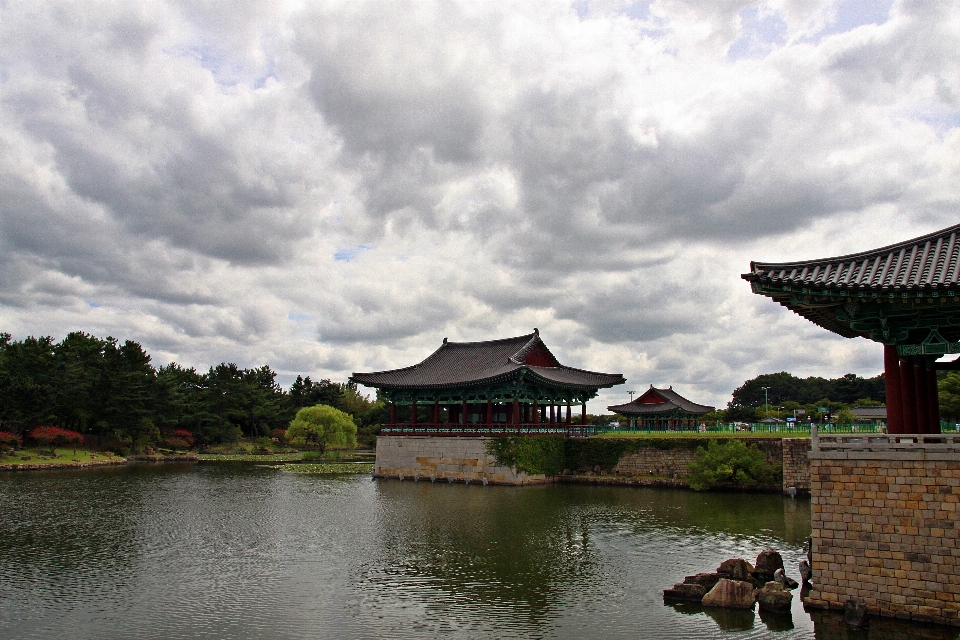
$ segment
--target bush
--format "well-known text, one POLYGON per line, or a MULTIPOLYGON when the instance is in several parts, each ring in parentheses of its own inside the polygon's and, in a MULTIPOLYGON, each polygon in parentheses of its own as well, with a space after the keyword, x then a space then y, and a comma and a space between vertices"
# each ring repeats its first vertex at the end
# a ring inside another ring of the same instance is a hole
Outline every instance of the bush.
POLYGON ((733 439, 721 444, 714 440, 709 442, 706 449, 702 447, 698 448, 693 462, 688 465, 690 487, 698 491, 711 488, 718 485, 753 486, 778 483, 781 478, 781 468, 779 464, 767 463, 762 451, 754 445, 748 446, 739 440, 733 439))
POLYGON ((487 453, 495 458, 498 466, 512 467, 519 471, 550 476, 556 475, 565 468, 565 437, 557 435, 545 436, 509 437, 491 438, 486 445, 487 453))
POLYGON ((0 431, 0 447, 6 447, 17 448, 22 442, 20 437, 10 432, 0 431))
POLYGON ((183 429, 174 430, 170 435, 163 439, 163 444, 167 447, 174 450, 188 450, 194 445, 194 436, 190 431, 183 429))
POLYGON ((80 433, 53 426, 38 426, 29 433, 28 438, 42 447, 50 447, 52 448, 73 446, 74 450, 84 442, 84 438, 80 433))
POLYGON ((273 429, 270 434, 271 438, 276 440, 277 443, 282 444, 286 444, 287 440, 286 437, 287 431, 284 429, 273 429))

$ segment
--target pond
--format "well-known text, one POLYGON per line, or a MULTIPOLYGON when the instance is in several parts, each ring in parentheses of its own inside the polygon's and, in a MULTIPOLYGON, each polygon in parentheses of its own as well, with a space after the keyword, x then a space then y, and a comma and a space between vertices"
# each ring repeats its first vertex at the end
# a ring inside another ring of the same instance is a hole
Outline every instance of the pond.
POLYGON ((712 615, 695 606, 664 606, 661 591, 691 573, 714 570, 722 560, 738 556, 752 561, 764 547, 779 549, 793 577, 810 529, 810 501, 755 494, 701 494, 688 491, 563 485, 507 487, 371 479, 367 476, 301 475, 240 463, 136 465, 108 469, 0 474, 0 638, 719 638, 801 638, 882 637, 956 637, 955 633, 890 623, 874 624, 869 634, 848 634, 833 615, 811 619, 796 598, 792 616, 712 615))

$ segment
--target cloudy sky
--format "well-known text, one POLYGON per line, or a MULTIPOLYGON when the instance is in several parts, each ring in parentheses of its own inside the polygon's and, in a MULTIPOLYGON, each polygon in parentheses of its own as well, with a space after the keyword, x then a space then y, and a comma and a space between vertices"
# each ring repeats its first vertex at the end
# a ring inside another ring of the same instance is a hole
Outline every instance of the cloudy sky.
POLYGON ((160 365, 172 361, 202 369, 223 361, 274 368, 285 387, 299 374, 343 380, 351 373, 410 365, 450 340, 481 340, 525 334, 535 327, 564 364, 626 375, 628 383, 598 397, 590 411, 627 399, 626 391, 670 385, 695 401, 724 406, 735 386, 761 373, 786 370, 802 376, 876 375, 882 368, 882 349, 871 342, 838 338, 754 294, 740 277, 752 260, 788 261, 867 250, 958 223, 960 197, 960 9, 946 1, 783 0, 406 2, 225 0, 54 2, 0 2, 0 332, 61 337, 73 329, 139 341, 160 365))

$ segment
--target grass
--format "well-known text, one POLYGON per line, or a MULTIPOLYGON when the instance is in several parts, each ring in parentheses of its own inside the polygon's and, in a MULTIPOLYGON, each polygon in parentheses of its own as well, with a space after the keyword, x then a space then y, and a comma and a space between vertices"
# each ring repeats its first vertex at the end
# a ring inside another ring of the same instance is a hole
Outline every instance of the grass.
POLYGON ((260 454, 213 453, 197 455, 198 460, 202 462, 258 462, 262 463, 271 462, 277 463, 288 462, 295 462, 303 459, 303 453, 298 452, 294 453, 260 454))
POLYGON ((71 449, 60 448, 55 451, 61 456, 57 458, 53 457, 48 449, 27 448, 16 451, 13 456, 6 455, 6 451, 0 455, 0 465, 46 465, 77 464, 93 462, 102 462, 106 460, 116 459, 119 457, 106 455, 102 452, 77 449, 76 453, 71 449), (30 457, 23 461, 22 457, 30 457))
POLYGON ((675 438, 679 439, 688 438, 711 438, 718 439, 741 438, 810 438, 810 432, 786 432, 780 433, 758 432, 679 432, 652 431, 650 432, 633 432, 607 433, 596 436, 598 438, 675 438))
POLYGON ((373 463, 304 463, 302 464, 290 464, 278 465, 273 468, 294 473, 311 474, 368 474, 372 472, 374 467, 373 463))

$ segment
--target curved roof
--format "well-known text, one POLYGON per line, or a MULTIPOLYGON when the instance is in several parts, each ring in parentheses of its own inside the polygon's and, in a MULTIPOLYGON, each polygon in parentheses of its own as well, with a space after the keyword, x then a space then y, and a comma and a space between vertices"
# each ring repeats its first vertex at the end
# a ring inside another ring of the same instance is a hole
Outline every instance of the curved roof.
POLYGON ((448 342, 445 338, 442 345, 421 363, 408 367, 386 371, 352 374, 351 381, 370 387, 379 388, 409 389, 450 387, 481 384, 511 377, 521 371, 532 377, 557 386, 595 389, 625 383, 623 375, 593 372, 564 366, 560 364, 539 337, 537 329, 531 334, 498 340, 478 342, 448 342))
POLYGON ((671 389, 658 389, 651 386, 649 390, 628 404, 608 406, 608 410, 624 415, 652 415, 671 412, 677 410, 692 414, 702 414, 714 411, 714 407, 694 403, 681 396, 671 389), (658 396, 657 401, 651 402, 651 396, 658 396))
POLYGON ((751 262, 750 272, 741 276, 746 281, 817 287, 823 289, 866 289, 889 291, 948 288, 960 285, 960 243, 957 236, 960 231, 960 224, 921 237, 869 251, 831 258, 787 263, 769 263, 751 262))

